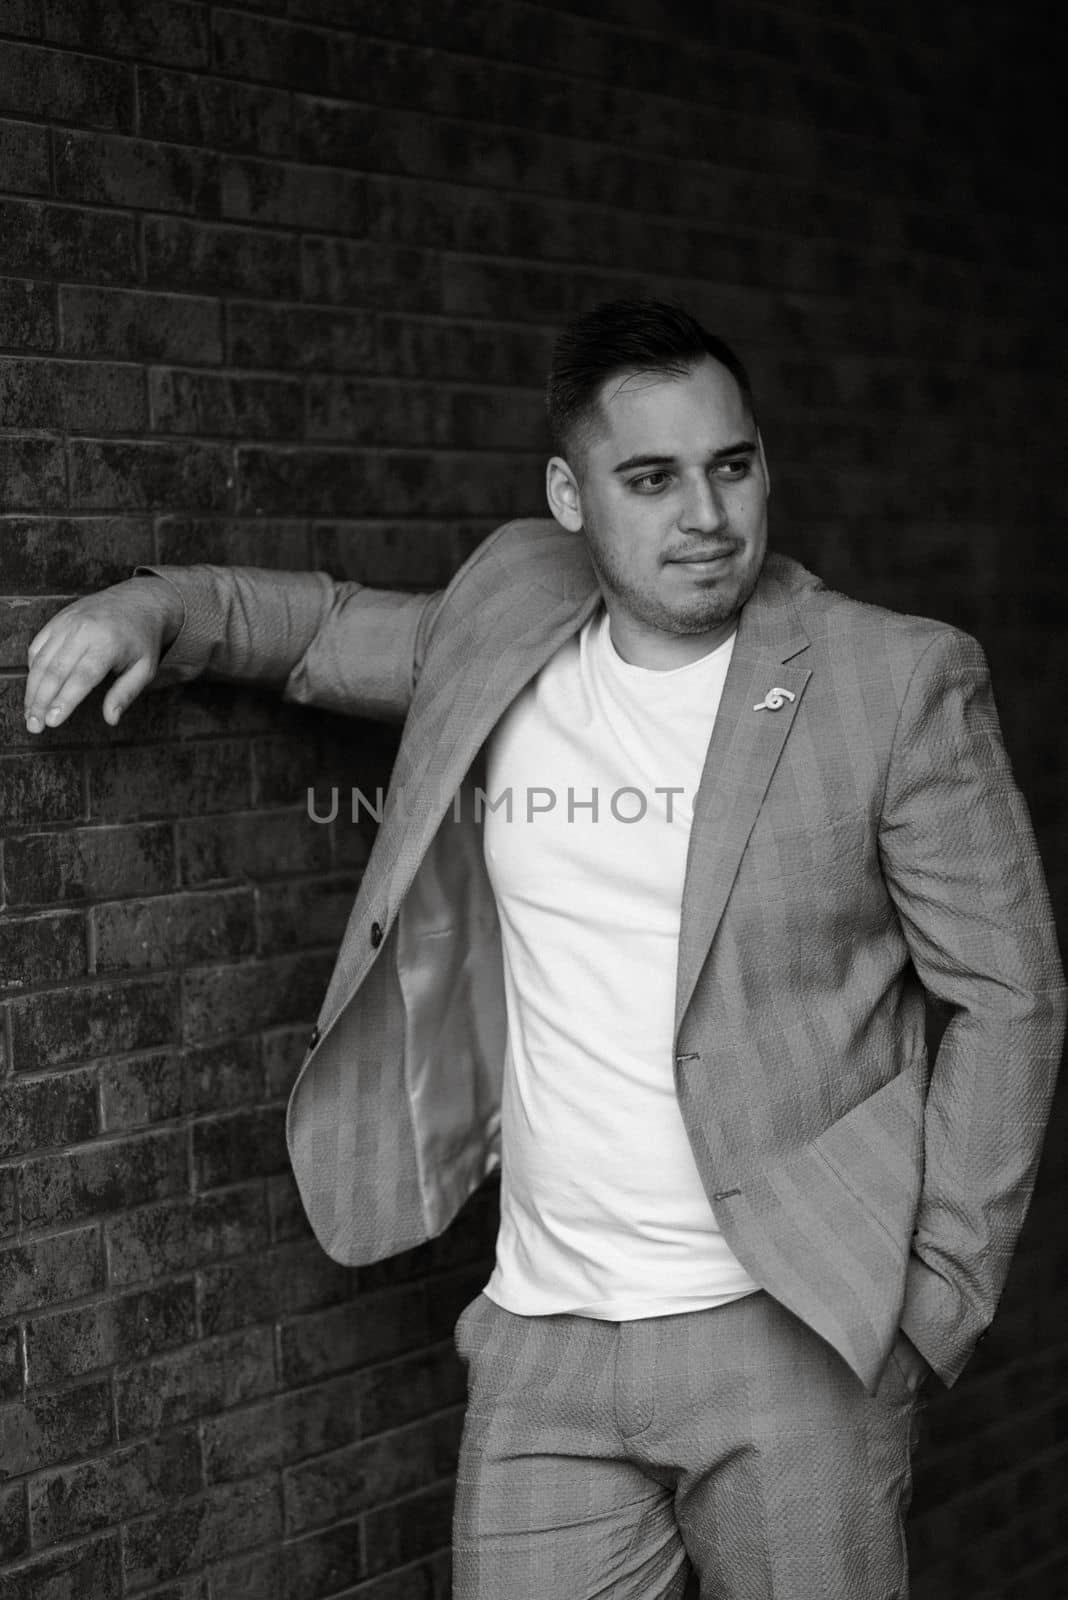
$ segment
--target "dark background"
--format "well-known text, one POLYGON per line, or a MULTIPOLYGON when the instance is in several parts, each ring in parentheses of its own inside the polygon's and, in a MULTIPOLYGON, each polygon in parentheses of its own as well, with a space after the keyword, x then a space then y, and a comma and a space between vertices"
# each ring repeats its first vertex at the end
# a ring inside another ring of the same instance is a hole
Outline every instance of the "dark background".
MULTIPOLYGON (((0 850, 0 1589, 6 1600, 325 1600, 442 1600, 463 1380, 449 1340, 456 1311, 484 1282, 495 1222, 490 1192, 433 1248, 368 1270, 335 1267, 310 1236, 285 1161, 283 1110, 369 844, 365 831, 308 820, 306 790, 381 782, 395 735, 209 684, 148 696, 112 731, 93 700, 62 729, 29 741, 20 720, 26 642, 60 604, 154 559, 307 567, 392 586, 435 588, 498 521, 543 508, 541 387, 554 328, 597 298, 639 290, 682 299, 751 362, 773 477, 772 541, 851 595, 956 623, 980 637, 1062 919, 1066 910, 1063 485, 1064 431, 1059 9, 849 0, 656 4, 638 0, 270 0, 226 7, 193 0, 0 0, 0 594, 0 850)), ((952 1393, 929 1386, 911 1524, 915 1600, 1046 1599, 1068 1591, 1064 1113, 1057 1111, 1024 1239, 994 1329, 952 1393)))

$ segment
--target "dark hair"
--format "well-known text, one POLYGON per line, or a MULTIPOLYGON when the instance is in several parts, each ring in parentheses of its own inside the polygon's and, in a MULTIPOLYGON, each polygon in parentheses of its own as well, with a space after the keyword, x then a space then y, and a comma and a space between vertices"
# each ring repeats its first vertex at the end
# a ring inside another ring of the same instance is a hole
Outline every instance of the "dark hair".
POLYGON ((754 408, 751 386, 743 363, 726 342, 710 333, 681 306, 650 299, 620 300, 601 302, 565 327, 555 342, 546 395, 549 428, 554 450, 565 456, 576 432, 593 421, 602 384, 613 375, 627 370, 650 371, 681 377, 707 356, 722 364, 732 374, 751 412, 754 408))

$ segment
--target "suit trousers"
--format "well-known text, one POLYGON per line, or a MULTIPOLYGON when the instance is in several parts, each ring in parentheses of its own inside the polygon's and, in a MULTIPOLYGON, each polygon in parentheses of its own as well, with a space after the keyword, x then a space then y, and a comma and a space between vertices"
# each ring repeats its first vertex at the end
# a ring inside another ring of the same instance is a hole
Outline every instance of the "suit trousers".
POLYGON ((568 1315, 517 1317, 481 1294, 460 1313, 455 1343, 468 1371, 468 1404, 458 1469, 454 1529, 454 1600, 680 1600, 698 1589, 702 1600, 908 1600, 908 1568, 904 1524, 912 1492, 912 1462, 922 1390, 893 1353, 872 1396, 832 1346, 763 1289, 707 1310, 619 1323, 568 1315))

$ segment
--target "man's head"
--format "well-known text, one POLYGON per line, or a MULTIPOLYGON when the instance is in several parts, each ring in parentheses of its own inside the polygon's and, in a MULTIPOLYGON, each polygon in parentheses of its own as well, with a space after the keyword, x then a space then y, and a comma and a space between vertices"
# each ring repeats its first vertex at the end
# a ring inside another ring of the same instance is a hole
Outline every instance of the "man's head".
POLYGON ((601 304, 563 331, 557 343, 548 385, 549 420, 556 451, 547 468, 547 493, 552 514, 567 530, 584 533, 611 617, 613 642, 626 658, 649 666, 674 666, 700 655, 728 636, 755 586, 766 550, 767 471, 745 368, 733 351, 680 308, 653 301, 620 301, 601 304))

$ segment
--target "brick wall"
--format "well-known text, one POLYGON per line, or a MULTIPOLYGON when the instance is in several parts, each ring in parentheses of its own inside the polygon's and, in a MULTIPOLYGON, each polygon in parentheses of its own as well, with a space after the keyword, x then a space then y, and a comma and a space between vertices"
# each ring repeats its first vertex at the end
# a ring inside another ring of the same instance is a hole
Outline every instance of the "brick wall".
MULTIPOLYGON (((331 1264, 310 1236, 285 1165, 283 1108, 369 843, 357 828, 307 819, 306 788, 381 782, 394 750, 391 733, 283 708, 270 694, 201 685, 147 697, 112 731, 101 722, 98 693, 64 728, 29 742, 20 718, 26 640, 66 598, 124 577, 139 560, 253 562, 422 588, 441 584, 496 521, 542 508, 539 388, 554 327, 596 297, 639 289, 682 298, 741 346, 754 370, 773 475, 773 538, 841 589, 966 626, 987 646, 1006 732, 1064 911, 1068 855, 1057 812, 1065 778, 1062 540, 1051 516, 1066 423, 1056 306, 1064 268, 1055 216, 1056 19, 1036 42, 1019 7, 997 29, 966 4, 607 0, 249 0, 0 0, 0 805, 4 821, 0 968, 0 1591, 11 1600, 153 1594, 159 1600, 442 1600, 462 1380, 449 1343, 454 1312, 482 1283, 495 1218, 490 1194, 434 1249, 355 1273, 331 1264)), ((1063 1512, 1067 1457, 1057 1398, 1067 1375, 1061 1113, 996 1329, 953 1393, 932 1397, 916 1479, 912 1534, 916 1600, 1049 1596, 1068 1588, 1063 1512)))

